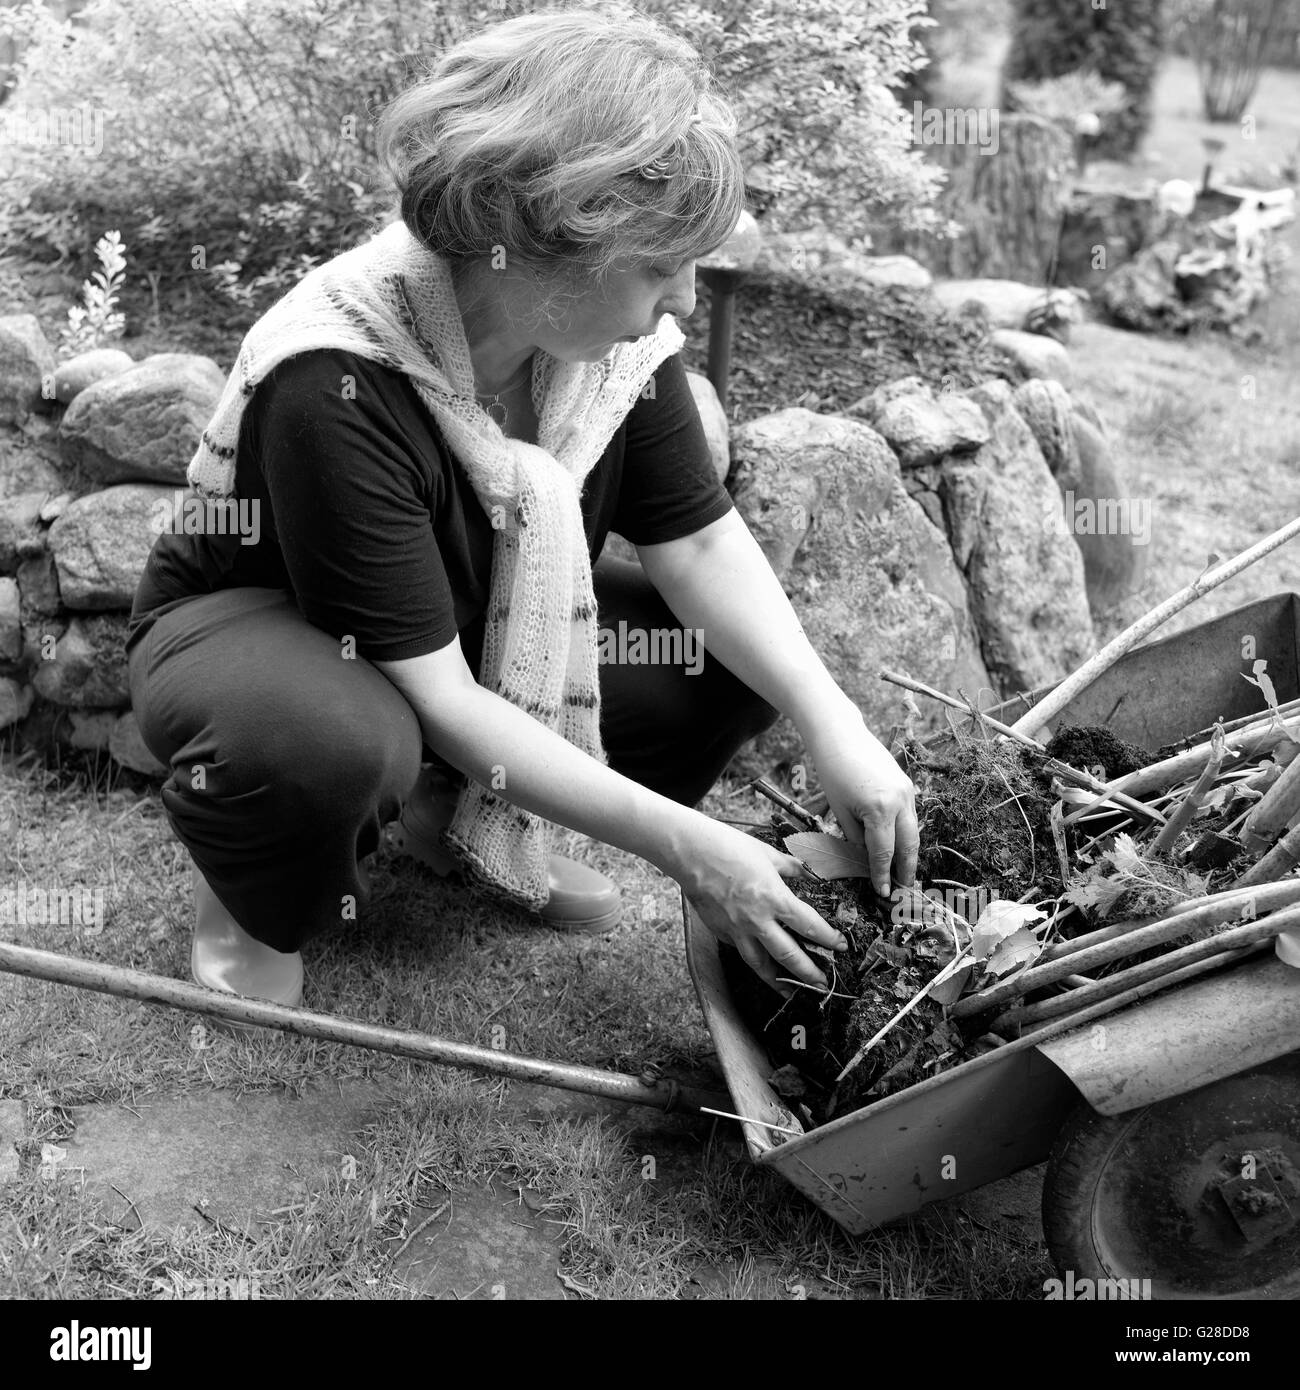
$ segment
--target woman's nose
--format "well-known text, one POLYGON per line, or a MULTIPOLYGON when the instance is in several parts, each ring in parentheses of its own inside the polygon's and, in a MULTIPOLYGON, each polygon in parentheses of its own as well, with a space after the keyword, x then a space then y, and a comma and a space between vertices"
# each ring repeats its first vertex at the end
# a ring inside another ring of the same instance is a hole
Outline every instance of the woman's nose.
POLYGON ((696 303, 695 280, 695 262, 692 260, 684 263, 669 285, 660 305, 660 313, 670 313, 679 318, 689 317, 693 313, 696 303))

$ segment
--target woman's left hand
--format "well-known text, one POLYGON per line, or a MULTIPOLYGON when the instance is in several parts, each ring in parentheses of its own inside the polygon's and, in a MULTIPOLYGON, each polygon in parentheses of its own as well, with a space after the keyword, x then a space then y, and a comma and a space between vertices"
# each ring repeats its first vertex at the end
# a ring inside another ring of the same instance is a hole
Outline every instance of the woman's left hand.
POLYGON ((879 894, 888 898, 894 883, 907 886, 914 882, 919 844, 919 835, 914 801, 915 787, 887 750, 861 723, 816 739, 810 747, 824 792, 847 840, 866 846, 870 858, 872 883, 879 894))

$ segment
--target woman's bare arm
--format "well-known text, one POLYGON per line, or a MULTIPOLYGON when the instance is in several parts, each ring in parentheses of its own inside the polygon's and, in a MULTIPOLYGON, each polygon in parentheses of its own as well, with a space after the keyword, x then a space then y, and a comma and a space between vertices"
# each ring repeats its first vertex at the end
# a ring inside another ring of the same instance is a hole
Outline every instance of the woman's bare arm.
POLYGON ((782 879, 800 874, 799 862, 734 829, 645 788, 596 761, 504 699, 480 687, 466 663, 458 639, 438 651, 422 657, 374 663, 411 703, 428 746, 479 784, 494 787, 510 801, 542 817, 641 856, 681 883, 703 921, 721 938, 732 942, 751 966, 770 983, 780 974, 823 986, 826 981, 791 933, 825 947, 842 947, 843 937, 790 891, 782 879))

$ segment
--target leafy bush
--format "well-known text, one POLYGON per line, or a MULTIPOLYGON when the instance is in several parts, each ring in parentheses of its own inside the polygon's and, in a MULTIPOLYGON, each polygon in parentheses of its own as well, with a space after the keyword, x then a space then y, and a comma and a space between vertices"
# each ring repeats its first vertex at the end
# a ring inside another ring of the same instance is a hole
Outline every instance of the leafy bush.
POLYGON ((1091 71, 1104 81, 1122 83, 1128 98, 1127 106, 1105 118, 1093 152, 1102 157, 1125 158, 1133 155, 1151 122, 1153 86, 1162 50, 1162 0, 1110 0, 1104 8, 1093 8, 1088 0, 1017 0, 1013 23, 1013 38, 1004 63, 1002 104, 1009 110, 1017 109, 1014 84, 1058 77, 1083 69, 1091 71))
MULTIPOLYGON (((201 0, 92 0, 74 22, 59 22, 38 2, 0 13, 0 35, 13 34, 23 49, 10 105, 49 112, 81 107, 104 113, 104 148, 94 159, 75 146, 15 147, 11 185, 21 192, 0 215, 0 238, 82 258, 100 227, 121 227, 140 273, 172 284, 210 271, 210 284, 245 306, 269 299, 294 282, 308 267, 356 243, 385 218, 392 204, 375 156, 373 122, 378 109, 450 43, 483 23, 544 4, 503 0, 201 0)), ((911 123, 892 89, 917 59, 909 29, 925 10, 922 0, 646 0, 640 7, 687 36, 711 63, 736 103, 755 212, 779 226, 798 227, 819 219, 852 239, 884 221, 916 229, 939 225, 929 205, 942 178, 911 144, 911 123)))
POLYGON ((98 268, 82 286, 82 304, 69 307, 67 324, 61 333, 60 350, 65 357, 102 346, 109 340, 121 335, 125 326, 124 316, 117 308, 119 293, 125 280, 126 256, 120 233, 114 230, 108 232, 96 243, 95 252, 98 268))
POLYGON ((1293 21, 1287 0, 1173 0, 1171 27, 1180 44, 1186 48, 1196 65, 1206 120, 1214 122, 1237 122, 1255 95, 1265 60, 1272 61, 1281 52, 1284 32, 1293 21))

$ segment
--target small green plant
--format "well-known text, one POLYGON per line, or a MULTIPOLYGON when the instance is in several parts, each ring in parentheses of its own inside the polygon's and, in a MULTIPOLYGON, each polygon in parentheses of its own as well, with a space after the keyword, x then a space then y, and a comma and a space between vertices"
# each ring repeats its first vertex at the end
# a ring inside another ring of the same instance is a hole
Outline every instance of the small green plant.
POLYGON ((66 357, 101 346, 107 341, 122 335, 125 325, 124 315, 116 309, 119 293, 125 281, 126 256, 120 233, 115 230, 105 233, 96 244, 94 250, 99 266, 82 285, 82 304, 72 306, 68 311, 68 323, 59 336, 62 350, 66 357))

